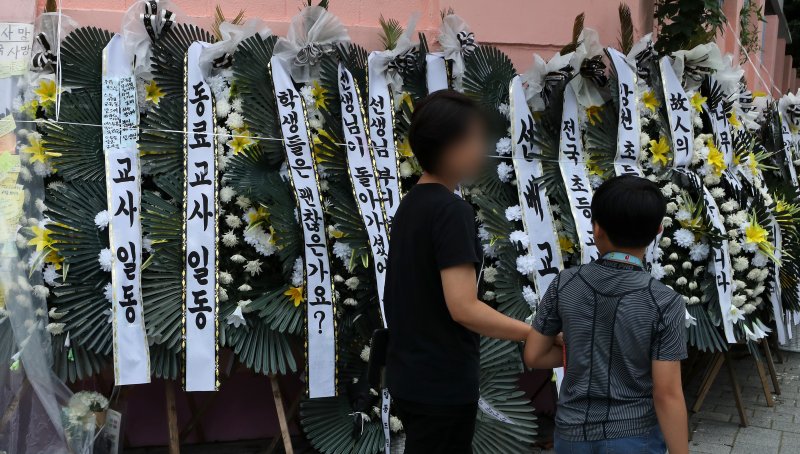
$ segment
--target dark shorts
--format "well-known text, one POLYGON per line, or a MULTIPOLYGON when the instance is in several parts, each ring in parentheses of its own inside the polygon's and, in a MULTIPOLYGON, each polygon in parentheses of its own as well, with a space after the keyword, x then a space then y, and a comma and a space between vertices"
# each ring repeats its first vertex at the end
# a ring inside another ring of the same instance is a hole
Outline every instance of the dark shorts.
POLYGON ((555 435, 555 450, 557 454, 662 454, 666 453, 666 445, 660 429, 657 425, 647 433, 638 436, 612 439, 608 439, 593 441, 570 441, 559 438, 558 434, 555 435))
POLYGON ((405 454, 471 454, 477 409, 477 404, 447 406, 422 404, 394 398, 392 404, 401 420, 406 434, 405 449, 405 454))

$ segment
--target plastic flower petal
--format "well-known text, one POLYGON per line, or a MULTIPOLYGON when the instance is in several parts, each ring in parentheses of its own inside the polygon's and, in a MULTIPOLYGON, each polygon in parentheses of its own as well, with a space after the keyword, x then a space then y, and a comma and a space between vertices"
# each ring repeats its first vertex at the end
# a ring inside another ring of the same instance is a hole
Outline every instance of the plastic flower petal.
POLYGON ((650 151, 652 155, 652 159, 653 163, 659 163, 666 166, 668 163, 669 158, 668 155, 670 148, 665 137, 661 136, 658 141, 652 140, 650 142, 650 151))
POLYGON ((727 168, 724 157, 723 153, 715 146, 711 140, 707 141, 707 146, 709 150, 708 155, 708 161, 709 165, 711 165, 715 175, 720 176, 723 170, 727 168))
POLYGON ((44 104, 45 103, 55 102, 58 94, 56 83, 54 80, 46 79, 40 79, 38 87, 33 90, 36 95, 38 96, 40 103, 44 104))
POLYGON ((160 100, 164 95, 163 91, 160 88, 153 79, 149 84, 145 85, 145 97, 146 101, 149 101, 156 105, 159 105, 160 100))
POLYGON ((249 136, 249 134, 245 133, 241 133, 237 135, 232 139, 228 142, 228 146, 233 150, 234 154, 238 154, 244 151, 248 147, 255 143, 249 136))
POLYGON ((39 162, 45 164, 47 160, 47 156, 44 150, 41 139, 30 136, 28 137, 29 144, 21 147, 21 151, 25 153, 30 154, 30 159, 29 157, 31 163, 39 162))
POLYGON ((707 97, 703 97, 699 92, 695 92, 690 100, 691 105, 699 112, 703 112, 704 108, 703 104, 707 101, 707 97))
POLYGON ((660 105, 660 103, 652 90, 650 90, 643 93, 641 100, 644 106, 649 109, 654 113, 660 105))
POLYGON ((602 117, 601 119, 600 113, 603 106, 593 105, 586 108, 586 112, 587 118, 591 125, 595 125, 598 123, 602 122, 602 117))
POLYGON ((311 91, 315 101, 315 107, 318 109, 322 109, 326 108, 326 96, 327 90, 319 84, 317 80, 314 80, 313 85, 312 91, 311 91))

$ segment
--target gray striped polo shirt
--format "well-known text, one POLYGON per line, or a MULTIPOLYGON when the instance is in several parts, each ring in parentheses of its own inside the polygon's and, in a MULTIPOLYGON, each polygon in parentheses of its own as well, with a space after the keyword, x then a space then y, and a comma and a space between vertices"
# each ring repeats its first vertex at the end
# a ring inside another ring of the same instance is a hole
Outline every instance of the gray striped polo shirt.
POLYGON ((651 360, 678 361, 686 358, 686 344, 684 322, 685 309, 681 297, 639 267, 624 263, 601 259, 592 263, 563 271, 552 283, 540 302, 533 324, 534 329, 548 337, 563 332, 566 349, 566 369, 560 392, 556 417, 556 429, 561 438, 572 441, 589 441, 636 436, 647 433, 658 423, 654 408, 651 360))

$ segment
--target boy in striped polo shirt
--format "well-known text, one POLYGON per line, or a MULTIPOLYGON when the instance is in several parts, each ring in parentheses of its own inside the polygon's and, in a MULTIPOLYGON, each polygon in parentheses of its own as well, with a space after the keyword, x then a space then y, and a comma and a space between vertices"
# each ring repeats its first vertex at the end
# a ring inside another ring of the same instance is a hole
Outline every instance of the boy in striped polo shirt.
POLYGON ((620 176, 604 182, 594 194, 592 205, 594 238, 601 257, 597 261, 561 272, 546 291, 539 305, 523 356, 528 367, 547 368, 566 366, 560 392, 556 417, 555 449, 557 453, 586 453, 609 452, 664 453, 668 446, 670 454, 688 454, 687 413, 681 385, 680 361, 686 357, 683 301, 679 295, 653 278, 644 270, 642 259, 646 249, 660 231, 666 203, 658 187, 648 180, 633 176, 620 176), (563 332, 564 355, 557 336, 563 332))

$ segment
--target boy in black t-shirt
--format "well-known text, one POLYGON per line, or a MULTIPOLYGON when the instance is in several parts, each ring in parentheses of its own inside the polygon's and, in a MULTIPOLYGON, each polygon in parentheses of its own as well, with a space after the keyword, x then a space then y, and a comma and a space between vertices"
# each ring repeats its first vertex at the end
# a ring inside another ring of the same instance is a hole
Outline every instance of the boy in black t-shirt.
POLYGON ((562 366, 562 345, 555 342, 561 331, 566 352, 565 375, 561 387, 556 418, 555 449, 557 453, 594 452, 620 452, 662 454, 669 448, 670 454, 688 454, 688 434, 687 413, 681 385, 680 361, 686 357, 685 310, 682 297, 650 276, 644 269, 642 261, 646 248, 660 232, 666 204, 659 188, 649 180, 633 176, 621 176, 607 180, 594 193, 592 208, 594 239, 601 256, 597 261, 562 271, 541 299, 525 349, 525 362, 528 367, 547 368, 562 366))
POLYGON ((472 206, 454 193, 458 184, 477 175, 485 159, 486 123, 479 109, 468 97, 451 90, 441 90, 430 95, 415 106, 409 134, 411 148, 424 172, 419 181, 402 200, 395 215, 391 229, 385 296, 385 306, 389 332, 386 370, 388 386, 406 433, 405 453, 470 453, 479 396, 479 335, 518 341, 525 340, 532 328, 526 324, 501 314, 477 298, 477 276, 481 263, 481 253, 472 206))

